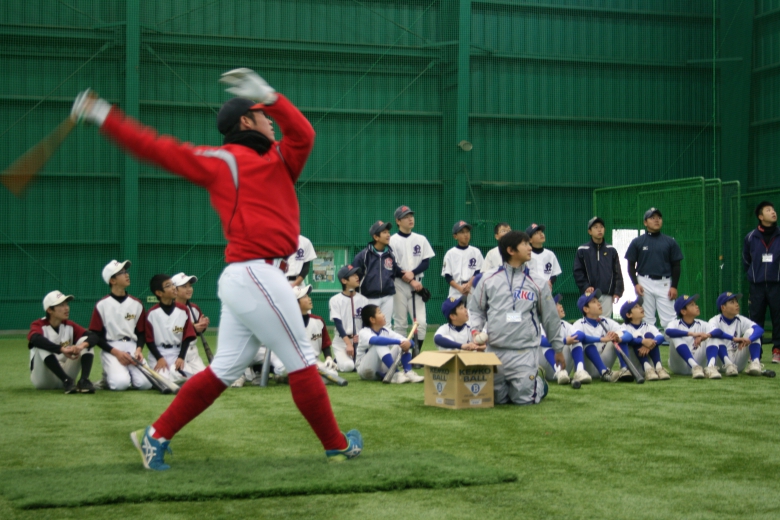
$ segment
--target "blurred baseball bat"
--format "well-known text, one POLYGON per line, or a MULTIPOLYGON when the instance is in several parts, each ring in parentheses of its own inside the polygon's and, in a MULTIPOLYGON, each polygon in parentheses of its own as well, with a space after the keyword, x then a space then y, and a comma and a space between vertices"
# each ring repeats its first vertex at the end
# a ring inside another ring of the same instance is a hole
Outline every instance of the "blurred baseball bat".
POLYGON ((618 343, 613 342, 613 346, 618 354, 624 361, 627 367, 630 372, 634 377, 637 384, 641 384, 645 382, 645 378, 639 371, 633 363, 630 358, 628 353, 623 351, 618 343))
POLYGON ((0 176, 2 182, 16 197, 20 197, 25 189, 54 154, 64 140, 78 123, 68 117, 50 133, 7 168, 0 176))
MULTIPOLYGON (((206 339, 204 335, 200 332, 196 331, 197 336, 201 339, 205 353, 207 358, 210 365, 214 356, 206 339)), ((187 305, 190 311, 190 316, 194 317, 194 312, 191 304, 187 301, 187 305)))
MULTIPOLYGON (((393 376, 397 370, 398 360, 397 358, 392 365, 388 370, 388 371, 384 377, 382 382, 388 385, 391 381, 393 376)), ((408 335, 406 339, 411 340, 413 336, 415 336, 418 326, 417 322, 414 322, 411 330, 408 335)))
POLYGON ((348 385, 348 381, 345 379, 337 375, 334 375, 318 366, 318 373, 324 378, 334 383, 339 386, 343 387, 348 385))
POLYGON ((150 368, 145 362, 140 362, 133 358, 132 359, 134 364, 152 384, 152 385, 166 395, 170 393, 175 394, 179 391, 180 387, 162 376, 158 373, 150 368), (160 390, 160 386, 164 389, 160 390))

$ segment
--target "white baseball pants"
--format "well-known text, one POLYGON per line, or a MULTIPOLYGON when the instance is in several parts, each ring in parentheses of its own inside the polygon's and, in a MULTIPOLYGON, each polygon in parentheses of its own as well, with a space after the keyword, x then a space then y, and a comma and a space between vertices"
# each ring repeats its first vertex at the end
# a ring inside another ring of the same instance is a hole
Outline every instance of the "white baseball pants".
MULTIPOLYGON (((337 364, 339 372, 352 372, 355 368, 355 363, 351 357, 347 354, 345 341, 337 333, 331 342, 331 350, 334 360, 337 364)), ((358 338, 356 334, 353 339, 356 343, 358 338)), ((352 345, 356 350, 357 346, 352 345)))
POLYGON ((613 296, 604 294, 598 299, 602 306, 602 311, 601 316, 608 317, 606 318, 612 319, 613 307, 613 296))
POLYGON ((682 338, 667 338, 670 344, 669 353, 669 358, 668 362, 670 370, 675 374, 686 375, 691 375, 692 371, 691 367, 677 352, 676 347, 684 343, 688 347, 695 362, 705 369, 708 364, 706 353, 707 346, 710 345, 709 341, 704 339, 698 347, 693 346, 694 337, 684 337, 682 338))
POLYGON ((654 325, 656 321, 655 315, 657 310, 661 321, 662 327, 674 320, 676 316, 674 309, 674 302, 669 299, 668 293, 671 286, 671 278, 664 278, 660 280, 654 280, 648 277, 639 275, 637 279, 639 283, 644 289, 643 301, 643 306, 645 313, 644 322, 654 325))
MULTIPOLYGON (((540 349, 539 356, 540 366, 544 371, 546 381, 555 381, 555 370, 553 366, 551 366, 544 355, 545 351, 549 349, 549 347, 539 347, 540 349)), ((575 368, 571 355, 571 345, 564 345, 563 352, 566 365, 565 371, 569 373, 575 368)))
MULTIPOLYGON (((32 383, 35 388, 43 390, 52 389, 64 389, 63 382, 52 372, 45 366, 44 359, 51 355, 55 355, 59 363, 67 377, 75 381, 81 368, 81 363, 80 359, 82 355, 92 353, 92 348, 82 350, 77 359, 71 359, 62 354, 54 354, 48 351, 33 347, 30 351, 31 370, 30 377, 32 383)), ((74 344, 81 343, 81 339, 74 344)))
MULTIPOLYGON (((121 364, 115 356, 109 352, 101 351, 101 361, 103 369, 103 376, 107 385, 108 389, 115 391, 124 391, 131 387, 141 390, 148 390, 152 388, 152 385, 138 368, 132 365, 125 366, 121 364)), ((134 341, 109 341, 108 344, 112 347, 134 356, 136 351, 137 345, 134 341)))
MULTIPOLYGON (((598 351, 600 357, 607 369, 612 369, 617 359, 617 354, 612 343, 596 343, 594 344, 598 351)), ((585 370, 594 378, 600 378, 601 374, 592 362, 588 359, 587 355, 584 355, 584 362, 585 370)), ((585 350, 586 345, 583 345, 583 355, 585 350)))
POLYGON ((418 337, 425 339, 427 328, 426 306, 422 299, 412 289, 411 285, 402 281, 397 279, 395 284, 396 290, 393 302, 394 308, 393 323, 394 331, 403 336, 407 336, 408 324, 408 316, 411 316, 413 320, 416 319, 418 324, 418 337), (412 312, 416 310, 416 315, 412 312))
POLYGON ((242 375, 246 367, 252 363, 262 343, 275 353, 290 373, 303 369, 315 363, 315 355, 307 336, 303 322, 300 317, 300 309, 285 275, 278 267, 280 260, 275 260, 275 265, 269 265, 263 260, 232 263, 225 268, 218 282, 218 295, 222 303, 217 352, 211 364, 211 370, 226 385, 230 385, 242 375))
POLYGON ((197 339, 190 344, 187 354, 185 356, 185 363, 189 368, 187 371, 193 375, 206 369, 206 366, 203 361, 197 344, 197 339))
POLYGON ((358 361, 357 371, 361 379, 372 381, 380 379, 376 372, 386 373, 387 369, 382 360, 385 355, 390 354, 395 358, 401 355, 401 350, 400 346, 394 345, 390 347, 386 346, 371 346, 366 352, 358 361))

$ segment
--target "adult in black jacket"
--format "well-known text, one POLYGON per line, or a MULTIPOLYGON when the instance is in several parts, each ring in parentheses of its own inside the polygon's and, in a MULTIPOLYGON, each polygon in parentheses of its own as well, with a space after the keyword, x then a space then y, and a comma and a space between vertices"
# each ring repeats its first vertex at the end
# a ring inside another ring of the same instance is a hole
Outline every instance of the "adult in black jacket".
POLYGON ((755 213, 759 222, 758 226, 745 237, 743 249, 743 266, 750 284, 749 301, 749 318, 760 326, 764 326, 767 307, 769 307, 772 325, 773 363, 780 363, 780 231, 777 227, 777 214, 771 202, 763 201, 756 208, 755 213))
POLYGON ((612 318, 612 307, 623 294, 623 280, 618 251, 611 245, 604 242, 605 224, 601 217, 596 216, 588 221, 588 233, 592 239, 579 247, 575 255, 573 272, 575 281, 581 294, 599 289, 603 295, 599 298, 602 306, 602 316, 612 318))

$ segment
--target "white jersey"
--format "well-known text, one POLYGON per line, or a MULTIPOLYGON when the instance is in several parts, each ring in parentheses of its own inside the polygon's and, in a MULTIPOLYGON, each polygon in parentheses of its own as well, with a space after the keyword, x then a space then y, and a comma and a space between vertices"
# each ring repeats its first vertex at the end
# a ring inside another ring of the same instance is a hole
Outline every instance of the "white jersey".
POLYGON ((359 293, 354 293, 352 298, 342 293, 335 294, 329 301, 330 317, 330 321, 341 320, 345 333, 350 337, 356 333, 352 323, 358 329, 362 324, 362 316, 361 318, 362 309, 369 304, 368 298, 359 293))
POLYGON ((560 275, 562 271, 555 254, 550 249, 544 249, 540 254, 533 252, 531 260, 528 264, 533 279, 538 281, 540 280, 549 281, 551 277, 560 275))
MULTIPOLYGON (((681 317, 668 323, 665 328, 664 332, 668 342, 674 347, 684 343, 688 346, 691 351, 697 349, 693 345, 695 338, 690 336, 673 337, 669 335, 669 331, 678 330, 686 333, 690 332, 697 333, 705 333, 709 334, 713 327, 707 322, 696 318, 693 323, 689 326, 681 317)), ((701 346, 707 343, 702 341, 701 346)))
MULTIPOLYGON (((608 332, 615 332, 621 337, 623 332, 623 327, 615 321, 609 318, 600 317, 598 322, 595 326, 584 317, 576 322, 571 326, 573 331, 570 335, 578 331, 583 332, 586 336, 590 336, 598 338, 602 338, 608 332)), ((594 344, 601 355, 608 344, 601 342, 597 342, 593 343, 583 342, 583 345, 594 344)))
POLYGON ((48 318, 44 317, 35 321, 31 324, 30 331, 27 336, 29 340, 34 334, 38 334, 61 347, 66 347, 72 345, 86 333, 85 329, 76 323, 69 320, 63 321, 56 330, 51 325, 48 318))
POLYGON ((319 357, 324 347, 330 347, 331 343, 329 334, 324 321, 320 316, 310 314, 308 322, 306 325, 306 332, 316 356, 319 357))
MULTIPOLYGON (((476 271, 481 270, 484 259, 480 250, 473 246, 468 246, 465 250, 458 247, 454 247, 447 251, 444 258, 441 276, 450 275, 455 282, 462 284, 466 282, 474 276, 476 271)), ((458 297, 462 295, 457 290, 450 286, 449 289, 448 297, 458 297)))
POLYGON ((285 276, 292 277, 298 276, 301 272, 304 263, 312 261, 318 257, 310 240, 303 236, 299 235, 297 251, 290 256, 287 260, 288 267, 285 276))
POLYGON ((652 334, 650 339, 654 339, 659 336, 663 336, 659 330, 652 324, 649 324, 643 320, 638 326, 630 323, 625 323, 622 329, 635 338, 648 338, 648 334, 652 334))
MULTIPOLYGON (((737 315, 734 319, 731 324, 728 324, 722 314, 718 314, 710 319, 708 323, 711 327, 711 330, 719 329, 733 337, 740 337, 749 338, 752 332, 752 328, 756 323, 741 315, 737 315)), ((713 341, 718 342, 718 344, 726 344, 730 342, 721 338, 713 338, 713 341)))
POLYGON ((175 304, 170 314, 167 314, 161 306, 157 304, 150 309, 146 316, 146 328, 145 332, 147 344, 153 342, 162 353, 163 349, 175 349, 177 353, 185 339, 194 339, 196 335, 187 309, 180 304, 175 304))
POLYGON ((455 350, 448 347, 437 344, 435 337, 440 336, 455 342, 461 345, 472 342, 472 328, 467 324, 462 326, 461 330, 458 330, 452 325, 448 323, 439 327, 435 333, 434 342, 436 343, 439 350, 455 350))
POLYGON ((503 265, 503 260, 500 253, 499 249, 497 246, 490 250, 489 250, 485 257, 482 267, 481 272, 485 272, 503 265))
POLYGON ((145 313, 141 301, 128 294, 120 304, 111 294, 97 302, 89 326, 90 330, 98 332, 105 331, 107 342, 129 340, 137 343, 139 333, 143 333, 145 326, 145 313))
POLYGON ((361 359, 372 346, 369 342, 372 337, 377 336, 386 337, 403 341, 407 338, 393 331, 383 327, 379 332, 376 332, 369 327, 363 327, 358 334, 358 344, 356 358, 356 366, 360 366, 361 359))
MULTIPOLYGON (((403 236, 398 233, 391 236, 389 244, 394 254, 397 263, 403 271, 411 271, 418 267, 423 260, 433 258, 435 254, 426 237, 422 235, 412 232, 409 236, 403 236)), ((421 279, 425 273, 416 274, 416 279, 421 279)))

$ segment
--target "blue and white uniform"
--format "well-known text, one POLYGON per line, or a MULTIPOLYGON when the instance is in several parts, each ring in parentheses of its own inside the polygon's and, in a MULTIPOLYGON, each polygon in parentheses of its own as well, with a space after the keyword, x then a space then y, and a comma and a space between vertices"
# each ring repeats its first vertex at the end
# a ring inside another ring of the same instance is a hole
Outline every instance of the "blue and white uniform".
POLYGON ((472 342, 472 327, 467 324, 459 326, 454 326, 450 322, 439 327, 436 332, 434 338, 434 342, 439 350, 460 350, 462 345, 472 342))
POLYGON ((727 365, 731 362, 735 364, 740 373, 745 369, 749 361, 759 360, 761 351, 761 338, 764 332, 763 328, 751 320, 741 315, 730 320, 719 314, 709 320, 709 324, 712 328, 711 333, 711 342, 718 347, 719 364, 727 365), (752 342, 747 348, 739 349, 733 341, 736 337, 747 338, 752 342))
MULTIPOLYGON (((382 380, 401 350, 399 344, 407 338, 395 332, 384 327, 377 332, 366 326, 359 331, 358 339, 356 369, 361 379, 368 380, 382 380)), ((411 371, 411 349, 400 356, 405 371, 411 371)))
POLYGON ((617 357, 622 368, 625 365, 622 359, 618 357, 613 345, 611 342, 603 342, 599 340, 609 332, 615 332, 621 337, 621 341, 628 341, 632 337, 624 331, 622 326, 610 318, 601 317, 597 320, 584 317, 573 324, 575 334, 583 345, 583 351, 586 358, 585 363, 585 368, 592 377, 600 377, 605 370, 611 369, 617 357))
POLYGON ((716 366, 718 346, 709 339, 701 341, 698 347, 694 345, 694 337, 687 335, 691 333, 702 333, 711 334, 712 328, 708 322, 695 318, 692 323, 685 322, 681 317, 670 322, 666 326, 664 333, 671 347, 669 351, 669 367, 674 374, 691 375, 693 367, 698 365, 703 367, 716 366))
MULTIPOLYGON (((563 346, 563 352, 566 365, 566 369, 569 373, 575 367, 573 362, 572 351, 575 348, 579 348, 581 357, 582 347, 580 342, 573 344, 566 344, 566 338, 576 335, 576 331, 571 324, 564 320, 560 320, 561 322, 559 338, 563 346)), ((554 356, 555 352, 546 336, 542 334, 541 343, 541 347, 543 355, 540 366, 545 371, 545 378, 549 381, 555 380, 556 373, 554 356)))

